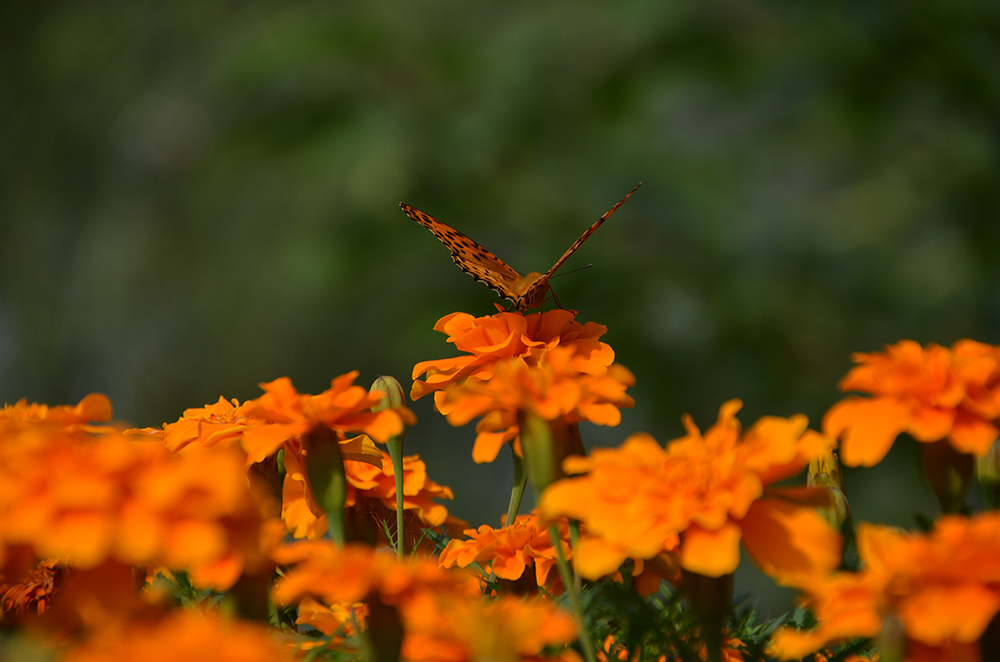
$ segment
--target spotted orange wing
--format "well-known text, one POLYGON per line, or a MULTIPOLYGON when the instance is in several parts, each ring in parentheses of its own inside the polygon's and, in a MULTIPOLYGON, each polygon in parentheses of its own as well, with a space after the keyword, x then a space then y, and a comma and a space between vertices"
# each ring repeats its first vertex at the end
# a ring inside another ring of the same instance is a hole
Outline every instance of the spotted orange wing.
POLYGON ((441 221, 404 203, 399 203, 402 210, 411 218, 430 230, 450 251, 454 262, 464 271, 478 281, 482 282, 503 297, 517 303, 516 287, 522 279, 521 275, 487 249, 463 234, 441 221))
POLYGON ((545 274, 532 272, 522 276, 491 252, 463 234, 439 220, 404 203, 399 203, 402 210, 411 218, 430 230, 451 252, 453 261, 463 270, 477 280, 484 283, 503 297, 513 302, 515 307, 522 312, 541 305, 549 290, 548 281, 557 270, 586 240, 602 224, 641 186, 641 181, 622 199, 585 231, 545 274))
POLYGON ((530 284, 522 296, 526 307, 534 307, 540 305, 549 288, 548 281, 565 261, 620 207, 625 203, 642 184, 640 181, 626 196, 603 215, 582 234, 545 274, 530 284))

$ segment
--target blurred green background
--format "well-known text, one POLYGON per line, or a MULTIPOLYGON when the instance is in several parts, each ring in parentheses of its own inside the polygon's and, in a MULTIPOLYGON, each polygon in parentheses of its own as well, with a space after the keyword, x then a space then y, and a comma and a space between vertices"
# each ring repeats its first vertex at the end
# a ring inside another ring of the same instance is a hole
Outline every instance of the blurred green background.
MULTIPOLYGON (((856 351, 871 351, 903 338, 949 344, 962 337, 1000 342, 1000 5, 992 0, 567 2, 133 2, 98 0, 91 2, 12 2, 0 11, 0 393, 4 401, 75 402, 92 390, 110 395, 118 417, 141 426, 175 420, 184 409, 225 397, 256 398, 259 383, 287 374, 303 392, 319 392, 337 375, 357 368, 366 387, 380 373, 397 375, 406 386, 415 362, 454 355, 432 324, 450 311, 491 314, 496 295, 458 270, 439 241, 397 209, 403 200, 457 227, 524 272, 547 269, 580 233, 639 181, 646 183, 563 268, 595 266, 553 281, 563 304, 610 328, 605 338, 637 377, 636 406, 617 428, 586 427, 588 444, 617 445, 632 431, 647 430, 663 441, 679 436, 684 411, 707 428, 725 399, 742 397, 746 425, 763 415, 805 412, 817 427, 856 351)), ((413 405, 421 420, 406 442, 428 461, 432 477, 455 488, 454 512, 474 523, 496 523, 507 502, 509 460, 478 467, 470 459, 473 430, 449 428, 426 399, 413 405)), ((937 512, 915 474, 913 444, 898 444, 885 465, 846 474, 857 518, 909 525, 914 511, 937 512)), ((740 586, 755 590, 760 579, 747 574, 740 586)))

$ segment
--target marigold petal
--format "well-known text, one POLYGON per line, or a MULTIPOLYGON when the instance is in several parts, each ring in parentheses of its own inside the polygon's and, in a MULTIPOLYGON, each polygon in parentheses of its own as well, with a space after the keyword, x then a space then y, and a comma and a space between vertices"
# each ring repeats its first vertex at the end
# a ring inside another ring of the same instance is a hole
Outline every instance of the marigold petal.
POLYGON ((246 429, 243 434, 242 445, 243 449, 247 454, 247 460, 248 464, 260 462, 277 451, 287 440, 306 431, 297 423, 283 424, 264 425, 246 429))
POLYGON ((710 577, 717 577, 734 572, 739 564, 740 558, 739 546, 741 535, 740 527, 732 522, 728 522, 717 530, 709 530, 695 524, 690 524, 681 536, 680 559, 681 566, 686 570, 710 577))
POLYGON ((978 457, 984 457, 1000 435, 1000 431, 994 423, 966 413, 960 410, 951 431, 950 438, 956 450, 961 452, 974 454, 978 457))
POLYGON ((508 441, 506 432, 486 432, 478 434, 475 440, 472 455, 474 462, 479 463, 488 463, 495 460, 504 444, 508 441))
POLYGON ((827 412, 823 422, 824 431, 833 438, 841 438, 841 460, 847 466, 873 466, 884 458, 896 437, 905 430, 909 414, 909 406, 891 397, 877 397, 872 399, 848 398, 836 404, 827 412))
POLYGON ((941 645, 952 639, 965 643, 977 641, 982 635, 986 627, 1000 608, 1000 595, 996 587, 988 587, 978 583, 968 583, 956 586, 931 585, 917 589, 917 593, 900 603, 899 611, 908 635, 929 645, 941 645))
POLYGON ((841 538, 815 509, 798 505, 780 498, 780 491, 775 490, 769 493, 770 498, 758 499, 739 523, 742 530, 744 546, 757 565, 767 574, 787 584, 797 577, 826 573, 836 568, 840 561, 841 538))
POLYGON ((375 445, 371 438, 364 434, 339 443, 340 448, 344 461, 351 461, 362 462, 380 468, 382 467, 382 453, 375 445))
POLYGON ((601 538, 587 536, 581 539, 574 552, 573 563, 580 575, 588 579, 595 579, 615 572, 627 558, 627 554, 616 546, 601 538))
POLYGON ((112 416, 112 407, 110 401, 107 396, 97 393, 91 393, 84 397, 75 407, 73 411, 77 415, 83 420, 94 422, 102 422, 109 421, 112 416))
POLYGON ((775 633, 766 654, 782 660, 797 660, 817 651, 825 645, 827 638, 820 632, 801 631, 786 627, 780 629, 775 633))
POLYGON ((956 413, 954 409, 942 409, 934 407, 927 407, 915 406, 910 411, 907 432, 917 440, 926 442, 939 440, 945 437, 951 429, 956 413))

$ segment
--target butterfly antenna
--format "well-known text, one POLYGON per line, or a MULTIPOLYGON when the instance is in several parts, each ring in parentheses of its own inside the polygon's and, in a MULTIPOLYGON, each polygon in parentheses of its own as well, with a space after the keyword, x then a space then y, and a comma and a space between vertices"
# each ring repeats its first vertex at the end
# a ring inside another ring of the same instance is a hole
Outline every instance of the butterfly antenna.
POLYGON ((581 271, 585 269, 593 267, 593 262, 584 266, 568 271, 561 272, 553 275, 551 278, 567 275, 581 271))

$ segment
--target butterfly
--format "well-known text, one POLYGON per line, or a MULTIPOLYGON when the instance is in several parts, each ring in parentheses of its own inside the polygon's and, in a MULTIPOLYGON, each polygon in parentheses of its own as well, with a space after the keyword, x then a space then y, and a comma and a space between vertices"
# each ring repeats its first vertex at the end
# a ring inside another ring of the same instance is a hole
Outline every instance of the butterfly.
POLYGON ((482 282, 506 299, 510 300, 518 311, 523 313, 530 308, 537 308, 543 303, 550 289, 549 280, 559 268, 585 241, 606 220, 641 186, 641 181, 622 199, 585 231, 556 262, 546 273, 530 272, 522 276, 498 257, 468 237, 441 221, 404 203, 399 203, 402 210, 411 218, 430 230, 450 251, 454 262, 464 271, 478 281, 482 282))

